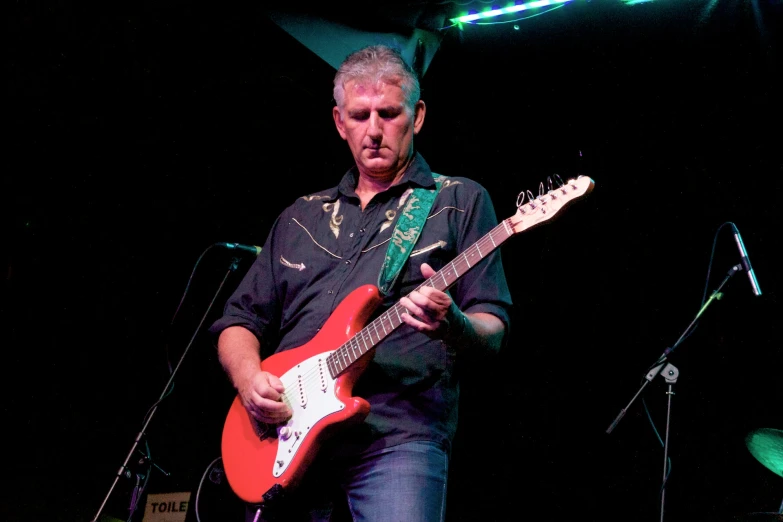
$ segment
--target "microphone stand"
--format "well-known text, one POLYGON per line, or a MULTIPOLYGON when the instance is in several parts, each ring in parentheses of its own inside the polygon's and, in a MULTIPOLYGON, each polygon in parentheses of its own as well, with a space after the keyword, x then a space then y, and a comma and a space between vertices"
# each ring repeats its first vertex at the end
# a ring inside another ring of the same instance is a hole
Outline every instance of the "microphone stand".
POLYGON ((671 348, 667 348, 655 363, 651 367, 645 377, 645 381, 630 401, 626 407, 622 409, 606 431, 607 434, 611 434, 630 407, 656 375, 661 375, 669 385, 666 393, 668 397, 665 434, 663 480, 661 491, 660 522, 664 521, 665 489, 669 469, 668 459, 671 404, 673 394, 673 384, 677 382, 679 371, 675 366, 668 362, 669 356, 692 330, 698 320, 712 302, 722 298, 721 290, 731 277, 742 269, 742 265, 734 265, 728 272, 726 276, 717 288, 703 305, 695 317, 671 348))
MULTIPOLYGON (((91 522, 97 522, 120 478, 124 476, 130 479, 131 473, 128 464, 144 435, 159 405, 170 391, 171 386, 178 371, 188 352, 228 278, 239 267, 239 258, 234 256, 227 271, 201 319, 190 340, 173 371, 160 396, 151 409, 147 416, 145 421, 123 463, 119 469, 107 494, 91 522)), ((134 489, 129 520, 133 515, 139 498, 143 493, 144 486, 139 486, 139 479, 149 479, 149 472, 146 477, 140 473, 137 477, 137 484, 134 489)), ((141 459, 140 464, 152 462, 145 453, 145 458, 141 459)), ((155 464, 152 464, 166 475, 170 475, 155 464)))

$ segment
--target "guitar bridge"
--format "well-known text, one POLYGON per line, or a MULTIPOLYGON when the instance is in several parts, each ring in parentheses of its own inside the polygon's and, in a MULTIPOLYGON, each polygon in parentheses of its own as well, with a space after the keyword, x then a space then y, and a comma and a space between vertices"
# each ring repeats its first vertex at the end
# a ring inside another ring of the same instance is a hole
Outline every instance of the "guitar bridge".
POLYGON ((253 427, 256 434, 261 441, 265 440, 273 435, 277 435, 277 431, 273 426, 266 423, 262 422, 256 420, 251 417, 253 427))

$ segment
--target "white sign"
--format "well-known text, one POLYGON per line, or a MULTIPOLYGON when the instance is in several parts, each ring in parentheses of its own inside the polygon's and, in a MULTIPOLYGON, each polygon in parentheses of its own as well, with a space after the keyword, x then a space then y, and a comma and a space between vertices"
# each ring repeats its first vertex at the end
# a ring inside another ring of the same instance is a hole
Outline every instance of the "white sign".
POLYGON ((148 494, 143 522, 185 522, 191 492, 176 492, 174 493, 148 494))

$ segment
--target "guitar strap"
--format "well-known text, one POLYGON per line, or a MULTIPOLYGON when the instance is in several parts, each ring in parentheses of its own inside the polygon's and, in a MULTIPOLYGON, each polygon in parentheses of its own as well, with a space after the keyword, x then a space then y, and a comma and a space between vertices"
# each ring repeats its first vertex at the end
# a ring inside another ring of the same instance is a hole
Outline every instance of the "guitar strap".
POLYGON ((435 198, 442 185, 442 176, 432 173, 436 185, 436 189, 415 188, 409 196, 393 230, 383 265, 380 270, 377 287, 385 295, 389 294, 403 265, 406 261, 419 237, 435 198))

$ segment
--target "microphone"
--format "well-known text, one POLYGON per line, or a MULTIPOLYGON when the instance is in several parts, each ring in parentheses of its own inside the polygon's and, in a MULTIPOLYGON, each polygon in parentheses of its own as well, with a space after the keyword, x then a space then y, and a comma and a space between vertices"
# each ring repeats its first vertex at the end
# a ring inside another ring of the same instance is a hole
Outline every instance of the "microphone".
POLYGON ((257 256, 262 251, 261 247, 253 245, 247 245, 236 243, 232 243, 220 242, 215 245, 225 248, 235 250, 239 250, 251 253, 257 256))
POLYGON ((752 267, 739 231, 737 227, 732 222, 732 227, 735 241, 738 247, 741 257, 741 263, 743 268, 747 272, 754 295, 758 296, 762 295, 754 271, 752 267))

